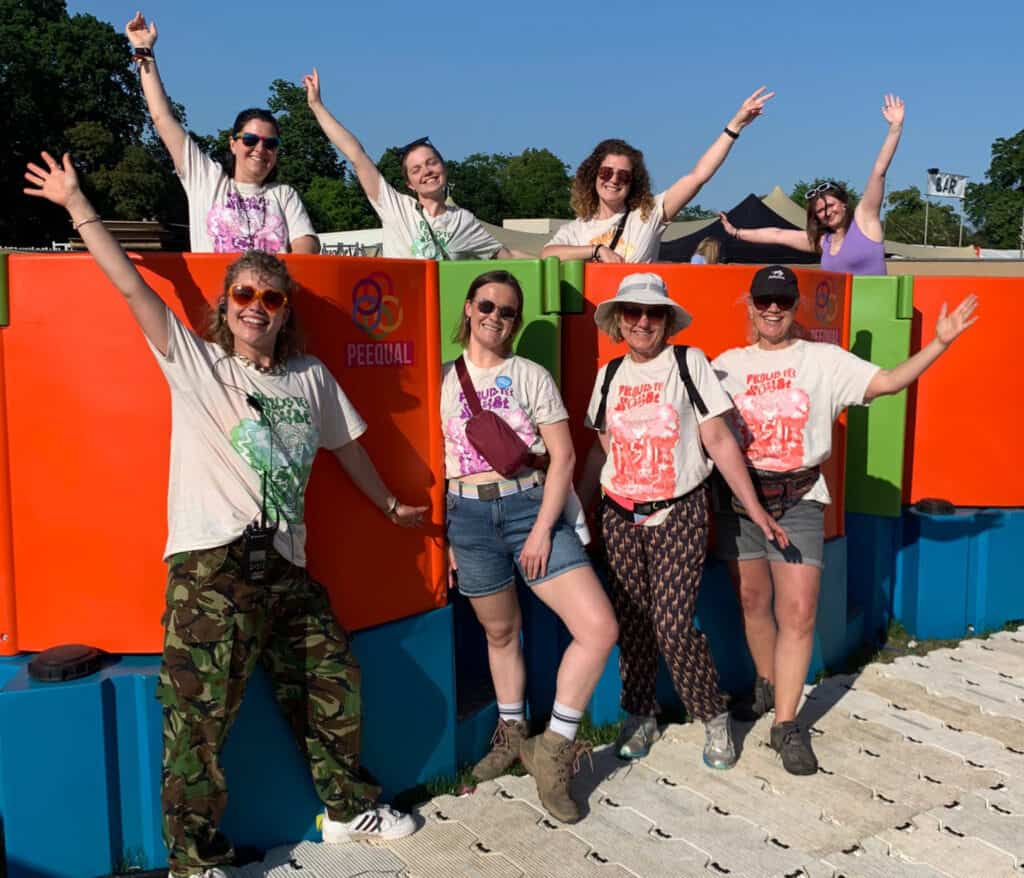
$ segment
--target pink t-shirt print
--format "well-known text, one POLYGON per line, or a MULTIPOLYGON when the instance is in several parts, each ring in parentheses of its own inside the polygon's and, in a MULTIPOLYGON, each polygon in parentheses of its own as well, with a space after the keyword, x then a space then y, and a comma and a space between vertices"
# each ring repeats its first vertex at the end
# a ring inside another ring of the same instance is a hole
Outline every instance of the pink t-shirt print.
MULTIPOLYGON (((529 417, 516 400, 511 384, 506 376, 498 376, 497 385, 478 393, 482 409, 494 411, 510 425, 528 447, 532 447, 538 439, 538 432, 529 417)), ((459 395, 460 410, 458 415, 449 418, 443 429, 457 457, 461 475, 472 475, 493 470, 493 466, 476 450, 466 437, 466 424, 472 415, 461 389, 459 395)))
POLYGON ((608 418, 608 426, 614 471, 611 481, 612 492, 637 502, 644 502, 673 496, 676 482, 675 450, 679 437, 679 417, 674 407, 661 402, 663 387, 662 382, 620 386, 617 402, 608 418))
POLYGON ((809 419, 810 399, 805 390, 792 386, 797 370, 790 368, 770 372, 747 374, 746 379, 746 391, 734 397, 735 410, 741 442, 749 462, 756 469, 781 472, 802 469, 804 458, 804 432, 809 419))
POLYGON ((213 252, 243 252, 249 250, 259 250, 269 253, 278 253, 286 248, 286 225, 284 217, 275 203, 262 194, 247 196, 235 191, 229 191, 224 204, 213 204, 207 216, 207 230, 213 243, 213 252))

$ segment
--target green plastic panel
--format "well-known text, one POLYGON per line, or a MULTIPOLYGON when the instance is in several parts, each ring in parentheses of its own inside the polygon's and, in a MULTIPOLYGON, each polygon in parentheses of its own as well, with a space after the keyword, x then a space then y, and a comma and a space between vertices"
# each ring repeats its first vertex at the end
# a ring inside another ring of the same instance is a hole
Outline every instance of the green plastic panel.
POLYGON ((549 257, 544 260, 546 304, 546 313, 558 312, 564 314, 584 312, 584 299, 583 290, 585 263, 581 260, 561 261, 556 257, 549 257))
POLYGON ((0 252, 0 326, 5 326, 9 325, 9 295, 8 252, 0 252))
MULTIPOLYGON (((900 517, 907 413, 907 396, 905 392, 877 399, 867 407, 852 407, 848 416, 845 509, 850 512, 890 517, 900 517)), ((913 306, 913 276, 893 277, 854 277, 852 287, 850 330, 850 350, 859 356, 885 368, 892 368, 909 357, 913 306)))
MULTIPOLYGON (((556 309, 549 308, 553 304, 558 304, 560 294, 557 290, 551 295, 545 295, 546 265, 539 259, 538 260, 443 261, 438 264, 439 277, 442 360, 446 362, 455 359, 461 352, 461 347, 450 339, 460 319, 467 291, 472 281, 482 273, 502 269, 514 275, 521 285, 524 295, 523 325, 514 343, 515 352, 542 365, 550 371, 556 381, 560 382, 560 337, 561 319, 556 309)), ((579 272, 582 288, 582 267, 579 272)))

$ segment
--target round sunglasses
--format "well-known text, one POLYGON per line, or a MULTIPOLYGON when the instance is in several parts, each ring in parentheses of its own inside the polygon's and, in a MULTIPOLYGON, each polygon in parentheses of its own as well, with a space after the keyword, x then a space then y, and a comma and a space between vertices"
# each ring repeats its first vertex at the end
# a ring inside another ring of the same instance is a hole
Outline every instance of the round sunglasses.
POLYGON ((607 166, 600 166, 596 174, 600 180, 604 182, 614 181, 617 185, 629 185, 633 178, 632 171, 627 169, 618 169, 607 166))
POLYGON ((519 315, 518 309, 511 306, 499 306, 494 302, 488 299, 476 298, 475 303, 478 311, 483 315, 488 315, 497 311, 497 316, 503 320, 515 320, 519 315))
POLYGON ((254 301, 259 301, 268 313, 274 313, 288 303, 289 298, 287 294, 279 290, 271 289, 259 289, 250 285, 236 284, 229 289, 230 298, 240 307, 246 307, 254 301))
POLYGON ((280 145, 280 138, 276 136, 264 137, 251 132, 242 132, 234 135, 234 140, 240 140, 246 148, 254 148, 261 142, 268 151, 273 152, 277 151, 280 145))

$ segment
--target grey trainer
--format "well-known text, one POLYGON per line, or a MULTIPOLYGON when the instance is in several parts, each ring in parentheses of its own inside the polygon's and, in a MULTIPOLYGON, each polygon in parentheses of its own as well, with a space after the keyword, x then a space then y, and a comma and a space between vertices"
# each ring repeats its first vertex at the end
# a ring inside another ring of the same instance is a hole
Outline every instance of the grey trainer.
POLYGON ((737 759, 730 726, 730 713, 725 711, 704 723, 705 729, 705 744, 703 752, 703 760, 709 767, 717 769, 729 769, 735 764, 737 759))
POLYGON ((630 760, 643 758, 648 754, 653 743, 657 741, 660 736, 655 716, 649 715, 639 715, 629 714, 623 723, 621 730, 615 745, 616 754, 621 759, 630 760))

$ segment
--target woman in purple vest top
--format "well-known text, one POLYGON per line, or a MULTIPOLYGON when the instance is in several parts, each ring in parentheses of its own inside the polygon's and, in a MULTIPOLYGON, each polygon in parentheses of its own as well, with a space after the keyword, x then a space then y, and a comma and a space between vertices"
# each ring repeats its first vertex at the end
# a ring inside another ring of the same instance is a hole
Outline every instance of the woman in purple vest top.
POLYGON ((830 181, 820 184, 807 192, 807 231, 776 228, 741 229, 732 225, 723 213, 720 217, 726 232, 739 240, 759 244, 779 244, 801 251, 820 254, 822 269, 859 275, 886 275, 880 208, 883 200, 886 174, 893 158, 901 136, 905 112, 904 103, 898 96, 886 94, 882 114, 890 127, 869 176, 862 198, 851 212, 849 205, 849 195, 841 184, 830 181))

